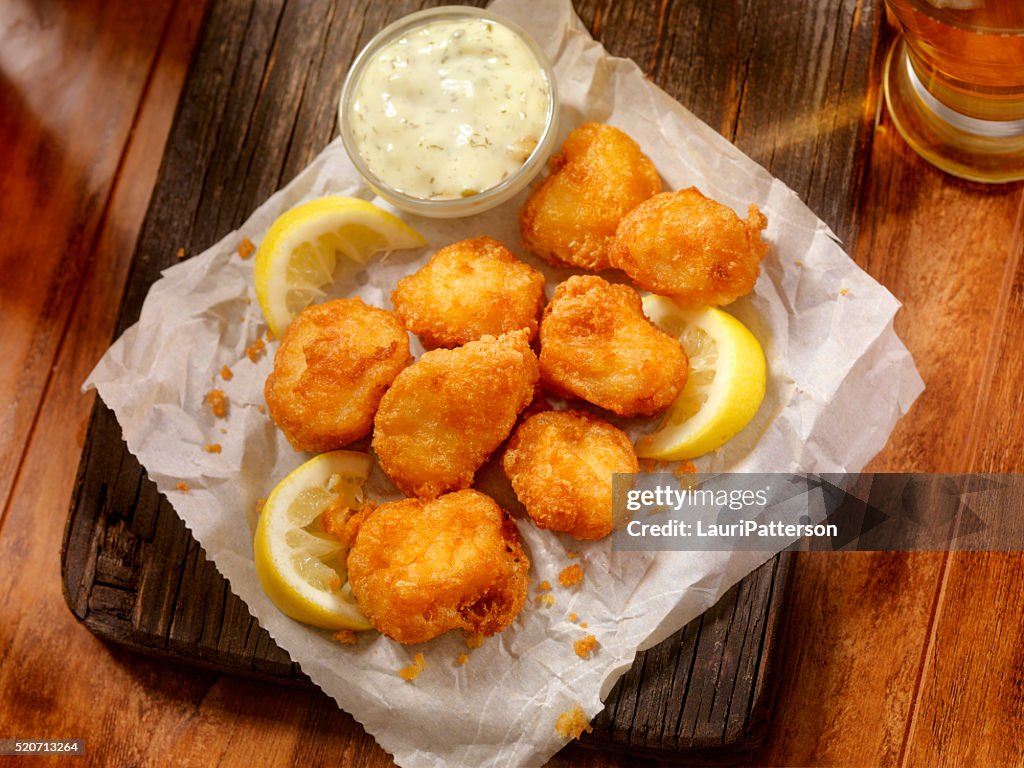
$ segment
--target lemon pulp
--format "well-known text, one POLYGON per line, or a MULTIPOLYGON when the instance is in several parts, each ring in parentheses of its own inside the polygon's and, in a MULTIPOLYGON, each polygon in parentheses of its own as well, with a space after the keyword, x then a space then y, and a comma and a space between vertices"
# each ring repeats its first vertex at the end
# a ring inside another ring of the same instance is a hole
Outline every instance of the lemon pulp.
POLYGON ((643 299, 644 312, 659 328, 678 338, 689 358, 690 366, 686 385, 655 432, 640 439, 636 445, 639 457, 666 460, 678 460, 694 458, 717 449, 743 429, 755 415, 764 397, 766 385, 766 364, 762 347, 750 331, 734 317, 716 307, 685 311, 666 297, 651 295, 643 299))
POLYGON ((254 558, 257 575, 266 594, 283 613, 299 621, 323 628, 363 630, 371 626, 359 610, 347 584, 347 550, 339 540, 324 533, 320 526, 321 515, 330 506, 338 502, 353 509, 357 507, 363 484, 370 470, 370 457, 366 454, 342 450, 318 455, 300 466, 277 485, 265 503, 259 519, 254 540, 254 558))
POLYGON ((292 208, 276 219, 260 243, 255 259, 254 278, 257 300, 270 329, 279 339, 297 314, 324 293, 323 287, 332 282, 340 265, 339 253, 343 262, 357 266, 366 264, 377 253, 423 246, 425 242, 421 235, 399 218, 367 201, 351 197, 329 196, 315 199, 292 208))

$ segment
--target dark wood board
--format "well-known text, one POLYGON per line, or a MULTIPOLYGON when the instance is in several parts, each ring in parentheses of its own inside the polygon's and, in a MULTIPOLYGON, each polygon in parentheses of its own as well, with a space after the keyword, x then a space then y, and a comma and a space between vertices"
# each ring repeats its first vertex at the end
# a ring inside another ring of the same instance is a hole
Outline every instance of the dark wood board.
MULTIPOLYGON (((583 20, 613 54, 632 57, 662 87, 793 188, 847 243, 852 239, 875 98, 869 91, 881 13, 876 3, 845 0, 665 0, 581 0, 575 5, 583 20)), ((135 321, 148 288, 183 246, 188 255, 201 251, 243 222, 251 210, 303 168, 336 133, 336 99, 346 69, 360 47, 385 23, 431 2, 344 2, 286 0, 213 0, 193 59, 123 299, 117 334, 135 321)), ((98 401, 90 425, 67 525, 62 563, 66 597, 74 615, 100 636, 165 659, 300 685, 312 685, 250 616, 125 447, 113 415, 98 401)), ((711 610, 660 645, 642 654, 611 695, 585 745, 669 759, 730 762, 757 746, 770 719, 773 673, 788 557, 782 555, 747 577, 711 610)))

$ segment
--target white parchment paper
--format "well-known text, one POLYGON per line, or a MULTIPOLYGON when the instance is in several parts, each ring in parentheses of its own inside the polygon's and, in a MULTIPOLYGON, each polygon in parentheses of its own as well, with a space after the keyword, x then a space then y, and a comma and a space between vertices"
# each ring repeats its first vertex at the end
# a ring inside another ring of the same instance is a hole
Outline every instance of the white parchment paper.
MULTIPOLYGON (((729 587, 766 559, 771 553, 615 552, 610 540, 584 544, 519 523, 532 566, 531 583, 552 582, 553 606, 529 603, 512 627, 471 652, 468 664, 455 665, 466 644, 457 632, 416 647, 403 647, 373 633, 362 633, 357 647, 340 646, 321 631, 298 624, 280 614, 262 593, 254 573, 251 534, 257 501, 307 456, 294 452, 263 412, 263 386, 277 343, 253 363, 245 349, 266 331, 252 291, 252 260, 242 260, 235 250, 244 236, 257 243, 279 213, 304 200, 329 193, 371 198, 336 139, 303 173, 256 210, 243 226, 203 253, 168 269, 151 289, 137 322, 109 349, 85 384, 96 387, 121 424, 127 444, 257 619, 323 689, 356 718, 402 766, 538 766, 563 745, 554 728, 558 714, 578 704, 591 717, 603 707, 601 701, 641 648, 652 646, 715 603, 729 587), (582 587, 566 590, 556 584, 570 549, 578 551, 587 575, 582 587), (215 419, 202 401, 214 387, 224 390, 230 402, 227 418, 215 419), (415 683, 404 682, 396 673, 421 650, 428 666, 415 683), (571 644, 590 632, 600 647, 587 661, 576 656, 571 644), (229 382, 217 375, 225 364, 235 373, 229 382), (571 612, 590 625, 585 631, 568 618, 571 612), (220 454, 203 452, 207 442, 223 446, 220 454)), ((590 37, 566 0, 496 1, 491 7, 531 31, 554 62, 562 101, 560 139, 583 120, 609 121, 638 140, 673 190, 693 185, 745 216, 748 203, 756 202, 769 218, 765 237, 772 245, 754 294, 729 307, 762 341, 769 363, 769 393, 750 427, 700 466, 710 470, 856 472, 884 445, 896 421, 924 388, 909 355, 892 328, 898 302, 851 261, 822 222, 782 184, 647 80, 633 62, 611 57, 590 37)), ((498 209, 466 220, 436 221, 403 215, 430 243, 426 250, 394 253, 363 270, 340 275, 334 291, 389 308, 389 292, 399 277, 419 267, 436 248, 464 237, 490 234, 546 273, 550 288, 571 272, 548 268, 527 255, 519 240, 515 215, 525 194, 498 209)), ((370 489, 387 485, 377 476, 370 489)))

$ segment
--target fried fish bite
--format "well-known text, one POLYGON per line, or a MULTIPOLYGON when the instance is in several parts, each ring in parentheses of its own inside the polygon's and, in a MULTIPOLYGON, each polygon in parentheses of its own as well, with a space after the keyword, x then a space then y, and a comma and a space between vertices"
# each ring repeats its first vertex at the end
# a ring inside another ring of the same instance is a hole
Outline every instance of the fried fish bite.
POLYGON ((672 297, 679 304, 690 307, 716 306, 728 304, 752 290, 759 275, 760 263, 769 249, 760 234, 767 225, 767 219, 754 204, 749 205, 747 221, 741 220, 731 208, 704 196, 698 189, 692 187, 684 190, 656 195, 638 206, 620 221, 610 255, 612 264, 626 272, 638 285, 652 292, 672 297))
POLYGON ((541 346, 540 361, 541 380, 547 388, 560 395, 579 398, 623 416, 653 415, 673 403, 685 384, 688 371, 688 359, 678 340, 657 328, 644 315, 639 294, 628 286, 609 283, 596 275, 572 276, 558 286, 543 315, 539 333, 541 346))
POLYGON ((636 206, 661 190, 660 178, 653 164, 634 140, 620 130, 609 125, 586 123, 571 132, 559 152, 549 160, 550 175, 532 191, 520 212, 520 230, 523 243, 536 255, 557 266, 568 266, 598 271, 610 268, 608 252, 620 219, 636 206))
POLYGON ((275 355, 273 371, 265 382, 265 395, 270 416, 296 450, 318 452, 338 449, 369 433, 380 400, 397 375, 412 361, 408 335, 398 318, 389 311, 366 305, 359 297, 331 301, 306 307, 290 324, 275 355))
POLYGON ((409 330, 419 336, 427 347, 456 347, 486 335, 498 335, 521 328, 528 328, 531 339, 537 332, 537 322, 544 296, 544 276, 518 259, 500 243, 489 237, 477 237, 452 244, 437 251, 423 268, 399 281, 391 296, 394 311, 400 316, 409 330))
POLYGON ((599 539, 609 534, 613 527, 613 473, 638 473, 638 462, 629 437, 621 430, 591 414, 578 411, 549 411, 534 414, 517 428, 504 454, 502 464, 517 496, 538 527, 567 533, 578 539, 599 539))
POLYGON ((511 432, 518 414, 531 402, 539 375, 536 357, 529 345, 529 330, 523 329, 497 337, 487 336, 453 350, 441 349, 428 352, 398 376, 381 401, 374 423, 373 447, 383 472, 407 495, 429 498, 471 486, 476 471, 511 432))
POLYGON ((473 490, 463 490, 428 501, 408 499, 382 504, 363 521, 348 556, 348 580, 359 607, 376 629, 396 641, 409 644, 427 641, 451 629, 461 629, 485 637, 504 630, 518 615, 525 603, 528 584, 529 561, 523 550, 515 523, 490 497, 473 490))

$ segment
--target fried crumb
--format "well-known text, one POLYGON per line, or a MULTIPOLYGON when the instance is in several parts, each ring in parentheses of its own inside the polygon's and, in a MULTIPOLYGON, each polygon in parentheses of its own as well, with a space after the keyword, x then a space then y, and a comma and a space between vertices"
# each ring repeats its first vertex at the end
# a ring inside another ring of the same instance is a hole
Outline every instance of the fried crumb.
POLYGON ((251 297, 245 297, 244 302, 247 306, 251 306, 252 301, 251 297))
POLYGON ((223 427, 221 427, 217 430, 222 434, 227 434, 227 429, 223 427))
POLYGON ((465 652, 461 652, 458 656, 455 663, 459 666, 463 666, 467 663, 469 659, 469 655, 465 652))
POLYGON ((549 608, 553 606, 555 602, 554 596, 550 594, 545 594, 536 596, 535 601, 536 605, 549 608))
POLYGON ((403 668, 399 673, 403 680, 410 682, 416 679, 422 672, 425 668, 426 664, 424 655, 421 653, 415 653, 412 664, 403 668))
POLYGON ((261 514, 264 506, 266 502, 266 498, 258 498, 255 505, 257 517, 261 514))
POLYGON ((266 333, 266 340, 269 342, 276 340, 276 336, 270 328, 267 328, 266 333))
POLYGON ((850 294, 850 289, 845 287, 844 287, 839 290, 839 295, 842 296, 846 296, 850 294))
POLYGON ((801 268, 804 266, 804 262, 802 260, 798 259, 795 261, 795 265, 799 268, 801 268))
POLYGON ((190 492, 190 487, 183 480, 176 485, 177 489, 183 492, 190 492))
POLYGON ((220 371, 220 375, 222 379, 226 381, 230 381, 233 377, 233 373, 229 366, 225 364, 220 371))
POLYGON ((481 647, 485 638, 482 634, 476 633, 467 635, 466 640, 466 644, 469 649, 475 649, 481 647))
POLYGON ((579 556, 579 552, 574 550, 570 550, 566 552, 567 559, 577 559, 579 556))
POLYGON ((642 458, 638 460, 641 471, 645 473, 652 473, 655 468, 655 460, 648 458, 642 458))
POLYGON ((341 579, 338 575, 334 575, 329 581, 328 586, 331 592, 336 592, 341 589, 342 585, 341 579))
POLYGON ((257 405, 257 408, 258 412, 264 415, 266 414, 266 407, 263 405, 257 405))
POLYGON ((250 258, 256 250, 256 248, 252 241, 248 237, 244 237, 237 248, 237 252, 240 258, 244 260, 250 258))
POLYGON ((585 629, 589 626, 587 622, 580 622, 579 625, 580 628, 585 629))
POLYGON ((582 583, 584 576, 583 570, 578 564, 574 564, 565 568, 559 575, 558 579, 560 584, 564 587, 568 588, 582 583))
POLYGON ((555 729, 556 733, 564 738, 573 739, 577 739, 585 732, 589 733, 593 731, 586 714, 577 703, 571 710, 561 713, 556 720, 555 729))
POLYGON ((221 453, 223 447, 218 443, 208 443, 204 445, 203 450, 208 453, 217 454, 221 453))
POLYGON ((357 644, 357 637, 356 632, 350 629, 342 629, 332 633, 332 639, 341 644, 346 645, 353 645, 357 644))
POLYGON ((597 641, 595 635, 588 635, 583 638, 574 642, 573 645, 574 652, 581 658, 585 659, 589 658, 597 646, 597 641))
POLYGON ((186 251, 184 247, 180 247, 176 253, 176 257, 178 260, 182 260, 186 258, 186 251))
POLYGON ((693 474, 697 472, 697 467, 690 460, 685 460, 680 462, 678 466, 673 470, 673 474, 678 477, 690 474, 693 474))
POLYGON ((265 344, 262 338, 257 337, 246 349, 246 356, 254 363, 258 362, 265 352, 265 344))
POLYGON ((210 406, 213 414, 216 418, 226 418, 228 407, 228 400, 224 392, 219 389, 213 389, 207 393, 205 400, 210 406))
POLYGON ((543 591, 547 591, 551 589, 551 583, 547 580, 542 580, 538 585, 538 590, 543 591))
POLYGON ((579 619, 579 615, 574 612, 573 612, 569 614, 568 618, 572 623, 576 623, 579 619))
POLYGON ((344 497, 339 495, 336 499, 331 502, 321 514, 321 528, 327 534, 337 539, 350 548, 353 544, 360 526, 369 513, 373 511, 374 505, 370 503, 364 503, 357 511, 350 508, 344 503, 344 497))

